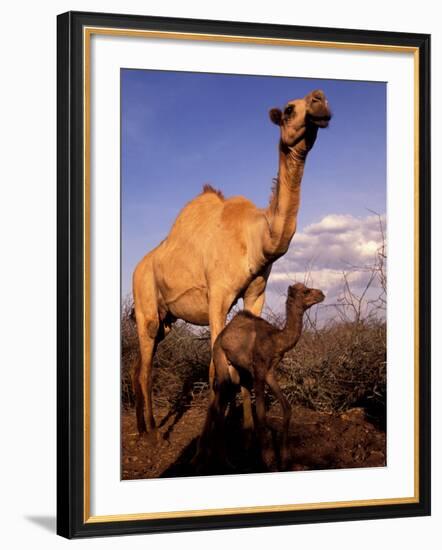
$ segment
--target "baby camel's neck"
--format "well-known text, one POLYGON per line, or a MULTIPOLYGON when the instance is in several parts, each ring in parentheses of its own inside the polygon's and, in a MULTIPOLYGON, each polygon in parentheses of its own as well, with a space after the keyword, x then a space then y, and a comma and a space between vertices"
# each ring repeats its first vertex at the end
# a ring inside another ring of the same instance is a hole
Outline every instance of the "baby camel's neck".
POLYGON ((300 303, 293 302, 289 299, 286 306, 286 323, 284 327, 278 335, 278 346, 281 351, 285 352, 293 348, 298 341, 302 333, 304 308, 300 303))

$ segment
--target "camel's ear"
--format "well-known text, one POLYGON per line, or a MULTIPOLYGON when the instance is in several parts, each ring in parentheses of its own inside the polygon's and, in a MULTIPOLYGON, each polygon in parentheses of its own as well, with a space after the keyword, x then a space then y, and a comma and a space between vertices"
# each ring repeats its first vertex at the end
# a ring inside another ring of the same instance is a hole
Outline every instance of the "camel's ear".
POLYGON ((277 125, 280 126, 282 122, 282 111, 278 108, 273 108, 269 111, 269 115, 272 122, 277 125))
POLYGON ((292 297, 296 296, 297 290, 296 285, 290 285, 288 289, 288 295, 292 297))

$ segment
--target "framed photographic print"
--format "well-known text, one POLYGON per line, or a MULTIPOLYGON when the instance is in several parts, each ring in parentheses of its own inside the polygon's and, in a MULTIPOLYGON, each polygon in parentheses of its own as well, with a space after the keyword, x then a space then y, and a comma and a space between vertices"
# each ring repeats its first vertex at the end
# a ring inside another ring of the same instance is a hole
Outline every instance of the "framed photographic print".
POLYGON ((66 538, 426 515, 430 513, 430 41, 429 35, 73 12, 58 16, 58 533, 66 538))

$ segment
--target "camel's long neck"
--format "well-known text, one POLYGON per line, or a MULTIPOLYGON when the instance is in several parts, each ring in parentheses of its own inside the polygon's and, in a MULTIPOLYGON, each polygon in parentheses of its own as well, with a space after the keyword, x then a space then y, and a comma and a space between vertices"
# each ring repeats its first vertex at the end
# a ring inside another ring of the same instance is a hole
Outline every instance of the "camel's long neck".
POLYGON ((301 181, 303 176, 305 163, 305 155, 300 155, 296 150, 287 148, 280 143, 279 152, 279 170, 275 188, 268 207, 266 210, 266 216, 269 224, 270 236, 266 250, 270 255, 278 257, 285 253, 296 230, 298 210, 300 205, 301 181))
POLYGON ((302 305, 293 304, 288 300, 286 308, 286 322, 285 326, 278 335, 278 340, 277 344, 280 351, 285 352, 293 348, 297 343, 301 335, 303 326, 303 318, 304 310, 302 305))

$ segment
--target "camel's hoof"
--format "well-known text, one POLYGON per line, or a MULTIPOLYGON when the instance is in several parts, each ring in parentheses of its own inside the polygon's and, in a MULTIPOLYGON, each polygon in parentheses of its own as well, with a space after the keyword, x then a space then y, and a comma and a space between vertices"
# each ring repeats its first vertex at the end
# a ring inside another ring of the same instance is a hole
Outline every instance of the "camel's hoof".
POLYGON ((161 437, 160 436, 159 430, 157 428, 153 428, 144 434, 144 437, 147 443, 152 446, 156 446, 160 441, 161 437))

